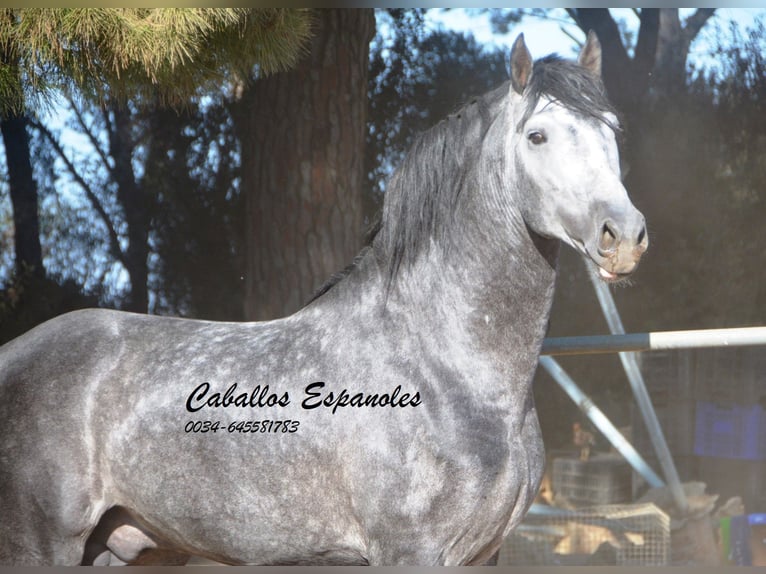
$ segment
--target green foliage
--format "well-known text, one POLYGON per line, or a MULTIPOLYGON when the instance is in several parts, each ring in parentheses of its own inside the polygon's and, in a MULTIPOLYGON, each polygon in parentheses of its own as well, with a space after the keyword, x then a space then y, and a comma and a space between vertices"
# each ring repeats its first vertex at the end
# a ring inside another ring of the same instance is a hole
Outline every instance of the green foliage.
MULTIPOLYGON (((124 260, 128 220, 123 212, 126 206, 116 201, 115 167, 103 135, 112 121, 107 110, 118 101, 129 115, 142 107, 150 116, 160 105, 189 106, 195 97, 237 89, 243 82, 290 67, 301 56, 311 31, 312 11, 301 9, 67 9, 1 9, 0 14, 0 114, 26 114, 62 93, 94 107, 77 112, 79 127, 94 146, 91 156, 66 159, 63 172, 60 160, 68 155, 46 127, 36 122, 34 160, 35 177, 39 183, 41 236, 49 275, 62 274, 88 288, 97 287, 101 304, 116 304, 122 296, 120 265, 124 260), (61 188, 62 177, 84 193, 80 198, 70 186, 65 194, 61 188)), ((174 166, 189 174, 180 190, 200 189, 225 188, 223 195, 231 199, 232 177, 211 169, 200 175, 199 165, 207 166, 207 147, 199 147, 195 159, 174 166), (205 178, 213 178, 216 185, 204 185, 205 178)), ((156 156, 157 146, 125 141, 121 147, 136 151, 128 161, 141 171, 151 173, 150 159, 156 156)), ((157 218, 155 196, 161 185, 149 179, 140 182, 150 216, 157 218)), ((184 197, 175 193, 175 205, 166 205, 191 220, 193 190, 184 197)), ((136 121, 131 139, 156 142, 145 122, 136 121)), ((156 305, 177 310, 181 305, 171 290, 156 305)), ((163 294, 156 269, 152 279, 163 294)), ((47 298, 43 285, 32 289, 47 298)), ((221 223, 210 217, 205 221, 213 225, 221 223)), ((199 296, 185 307, 196 307, 199 296)), ((65 289, 75 292, 74 282, 65 289)), ((9 286, 11 295, 20 291, 9 286)), ((22 278, 11 280, 21 286, 22 278)), ((168 242, 156 241, 162 248, 168 242)))
POLYGON ((0 61, 0 102, 3 102, 1 110, 6 113, 11 112, 18 112, 24 109, 25 96, 18 68, 16 66, 0 61))
POLYGON ((227 82, 248 81, 255 65, 259 74, 268 74, 291 66, 301 54, 310 33, 311 19, 309 10, 267 8, 261 9, 82 8, 78 9, 27 8, 3 10, 0 14, 0 44, 4 51, 0 73, 0 95, 4 95, 2 111, 18 110, 26 102, 32 102, 58 88, 76 88, 93 98, 152 100, 156 97, 169 104, 181 105, 201 89, 218 87, 227 82))

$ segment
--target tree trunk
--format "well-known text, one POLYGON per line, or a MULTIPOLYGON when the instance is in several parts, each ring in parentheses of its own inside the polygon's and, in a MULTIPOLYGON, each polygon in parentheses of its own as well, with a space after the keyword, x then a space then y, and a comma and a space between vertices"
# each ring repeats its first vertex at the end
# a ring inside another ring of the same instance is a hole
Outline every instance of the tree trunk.
POLYGON ((661 8, 659 12, 659 28, 654 69, 656 92, 654 96, 660 98, 674 97, 685 92, 686 80, 686 65, 691 44, 707 21, 713 14, 716 9, 699 9, 682 24, 678 8, 661 8))
POLYGON ((45 274, 42 258, 38 209, 38 192, 31 165, 31 154, 27 127, 28 121, 24 107, 24 97, 18 57, 9 46, 4 46, 0 52, 0 63, 13 78, 15 89, 5 94, 4 107, 5 111, 0 118, 0 129, 5 149, 9 181, 9 190, 12 204, 14 225, 15 273, 20 276, 26 272, 41 279, 45 274))
POLYGON ((242 190, 245 195, 246 225, 245 312, 247 320, 263 320, 295 312, 332 273, 344 267, 357 254, 362 242, 362 201, 363 153, 366 126, 368 50, 374 31, 374 12, 370 9, 319 9, 310 51, 293 70, 260 79, 244 91, 233 112, 241 145, 242 167, 242 190))
POLYGON ((13 217, 15 232, 15 272, 20 275, 27 271, 38 277, 42 277, 46 274, 43 266, 39 227, 37 186, 33 176, 26 116, 14 115, 1 119, 0 126, 6 153, 10 193, 13 210, 13 217))

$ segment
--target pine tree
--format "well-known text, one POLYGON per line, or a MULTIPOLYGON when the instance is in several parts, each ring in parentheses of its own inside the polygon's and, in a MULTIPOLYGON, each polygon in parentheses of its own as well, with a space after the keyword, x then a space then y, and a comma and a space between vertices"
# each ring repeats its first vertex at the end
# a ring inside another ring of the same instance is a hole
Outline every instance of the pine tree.
MULTIPOLYGON (((77 93, 114 110, 125 109, 127 102, 151 102, 179 106, 206 88, 241 85, 250 78, 254 67, 261 76, 285 69, 296 62, 310 33, 311 13, 307 10, 277 9, 60 9, 30 8, 0 10, 0 128, 5 146, 14 221, 15 267, 17 275, 31 274, 41 279, 45 275, 39 234, 37 186, 31 168, 28 128, 31 112, 61 91, 77 93)), ((134 229, 128 234, 132 242, 146 237, 146 229, 134 229)), ((146 277, 140 264, 132 280, 145 282, 146 277)), ((130 245, 128 251, 146 255, 146 249, 142 246, 130 245)), ((146 297, 141 296, 138 305, 145 308, 146 297)))

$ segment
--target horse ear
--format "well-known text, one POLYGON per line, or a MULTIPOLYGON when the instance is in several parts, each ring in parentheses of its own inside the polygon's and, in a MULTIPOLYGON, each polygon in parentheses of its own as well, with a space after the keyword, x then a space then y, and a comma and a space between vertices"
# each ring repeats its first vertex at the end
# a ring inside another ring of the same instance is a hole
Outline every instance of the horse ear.
POLYGON ((602 52, 600 43, 596 34, 592 29, 587 33, 587 40, 579 55, 578 60, 579 64, 597 77, 601 77, 601 68, 602 52))
POLYGON ((533 63, 531 55, 524 41, 523 33, 518 36, 513 45, 510 58, 511 76, 512 87, 518 94, 522 94, 528 82, 532 72, 533 63))

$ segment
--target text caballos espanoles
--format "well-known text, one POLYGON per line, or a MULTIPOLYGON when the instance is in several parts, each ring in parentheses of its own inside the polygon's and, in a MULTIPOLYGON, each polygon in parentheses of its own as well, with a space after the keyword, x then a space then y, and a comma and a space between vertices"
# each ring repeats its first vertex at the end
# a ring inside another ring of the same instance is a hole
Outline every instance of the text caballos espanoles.
MULTIPOLYGON (((321 381, 307 384, 302 395, 301 408, 308 410, 319 408, 331 408, 334 415, 339 408, 352 407, 388 407, 393 408, 402 407, 415 407, 421 404, 421 398, 419 392, 410 393, 402 392, 401 385, 396 386, 393 391, 381 393, 351 392, 345 388, 338 392, 326 389, 326 383, 321 381)), ((248 392, 238 391, 236 382, 232 384, 222 393, 217 391, 211 392, 210 382, 203 382, 190 393, 186 402, 186 407, 189 412, 197 412, 206 408, 230 408, 235 407, 246 408, 284 407, 291 403, 291 398, 288 392, 272 392, 268 385, 258 385, 248 392)))

